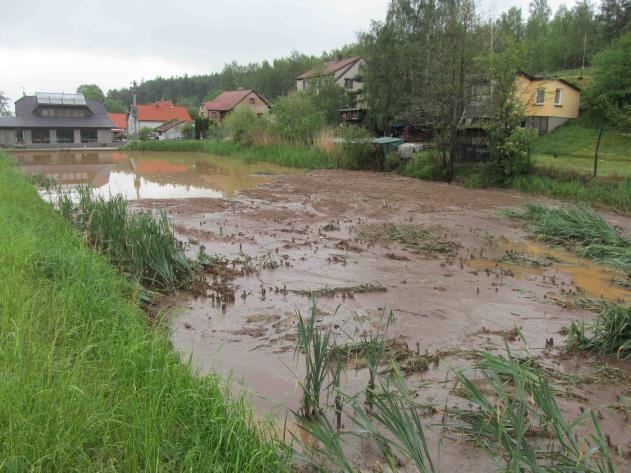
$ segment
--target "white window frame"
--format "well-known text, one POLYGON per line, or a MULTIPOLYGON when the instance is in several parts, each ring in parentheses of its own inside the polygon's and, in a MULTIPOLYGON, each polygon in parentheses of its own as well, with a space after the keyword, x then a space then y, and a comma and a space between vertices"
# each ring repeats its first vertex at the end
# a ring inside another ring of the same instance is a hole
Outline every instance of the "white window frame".
POLYGON ((541 87, 542 88, 538 88, 535 92, 535 105, 543 105, 545 101, 545 88, 541 87), (541 102, 540 100, 539 102, 539 93, 542 92, 541 102))
POLYGON ((554 105, 557 106, 562 106, 562 90, 561 88, 557 88, 555 91, 555 98, 554 105))

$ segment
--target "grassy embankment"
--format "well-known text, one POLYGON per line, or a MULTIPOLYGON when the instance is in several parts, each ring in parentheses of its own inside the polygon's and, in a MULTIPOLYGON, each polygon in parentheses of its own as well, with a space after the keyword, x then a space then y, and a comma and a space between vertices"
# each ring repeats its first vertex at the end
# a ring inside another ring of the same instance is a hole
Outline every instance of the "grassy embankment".
POLYGON ((531 175, 514 178, 509 182, 509 186, 525 192, 540 194, 563 199, 588 203, 627 212, 631 212, 631 134, 625 134, 613 131, 604 131, 599 150, 598 175, 597 179, 592 178, 595 150, 599 129, 590 126, 582 119, 559 128, 540 138, 533 144, 532 155, 534 169, 531 175))
POLYGON ((335 168, 337 164, 335 157, 331 154, 321 150, 285 144, 245 146, 225 141, 209 140, 183 140, 179 141, 136 141, 129 144, 126 149, 137 151, 196 151, 236 158, 246 163, 266 162, 283 166, 308 169, 335 168))
POLYGON ((128 282, 111 267, 105 257, 87 248, 68 223, 37 195, 36 191, 6 159, 0 157, 0 337, 0 425, 0 470, 12 471, 280 471, 284 464, 272 442, 266 439, 264 428, 255 424, 245 403, 229 401, 216 379, 196 377, 170 348, 166 330, 159 324, 151 324, 133 301, 133 292, 128 282))

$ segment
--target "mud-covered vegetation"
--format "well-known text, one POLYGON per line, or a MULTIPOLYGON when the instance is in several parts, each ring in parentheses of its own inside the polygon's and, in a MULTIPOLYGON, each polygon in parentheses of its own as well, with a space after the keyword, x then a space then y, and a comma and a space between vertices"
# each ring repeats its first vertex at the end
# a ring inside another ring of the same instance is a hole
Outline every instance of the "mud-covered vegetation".
MULTIPOLYGON (((309 434, 309 441, 303 442, 301 456, 318 468, 324 465, 332 470, 352 473, 360 470, 351 457, 352 442, 358 438, 375 445, 385 464, 394 470, 409 463, 420 473, 435 472, 441 455, 429 445, 426 436, 427 418, 442 408, 442 422, 431 427, 443 431, 443 436, 455 431, 472 443, 480 447, 496 462, 499 471, 580 471, 594 473, 615 473, 615 468, 610 456, 608 440, 601 430, 595 413, 584 409, 578 418, 569 420, 556 399, 564 392, 562 386, 553 381, 526 347, 518 356, 506 346, 506 355, 477 351, 473 368, 451 370, 455 380, 451 393, 461 401, 438 406, 423 403, 421 398, 408 387, 396 356, 386 356, 390 351, 387 335, 392 313, 358 343, 338 347, 330 327, 318 327, 318 316, 314 300, 310 318, 305 320, 299 315, 297 352, 305 353, 305 375, 301 385, 304 394, 300 412, 296 413, 300 428, 309 434), (341 361, 349 356, 363 359, 369 371, 367 386, 362 394, 343 392, 339 384, 341 361), (352 425, 341 427, 342 411, 352 425), (578 428, 589 428, 589 434, 578 437, 578 428)), ((517 336, 525 342, 518 329, 517 336)))
POLYGON ((540 205, 526 205, 523 213, 506 212, 506 215, 526 220, 526 229, 534 234, 543 241, 562 246, 582 256, 613 267, 620 270, 625 279, 631 276, 631 241, 628 236, 622 234, 611 226, 602 216, 585 206, 577 206, 565 208, 552 208, 540 205))
POLYGON ((614 355, 620 358, 627 359, 631 358, 631 307, 623 305, 607 305, 599 314, 594 323, 586 323, 573 322, 569 328, 567 347, 570 351, 579 350, 598 353, 602 355, 614 355))
POLYGON ((1 338, 0 369, 3 381, 0 385, 0 455, 3 469, 10 471, 230 471, 239 472, 284 471, 286 463, 264 428, 253 421, 247 406, 242 401, 231 401, 215 377, 194 377, 190 367, 171 350, 166 331, 160 324, 152 326, 133 300, 137 295, 132 286, 113 269, 106 257, 86 247, 74 230, 51 206, 40 199, 34 187, 5 159, 0 159, 0 334, 1 338))

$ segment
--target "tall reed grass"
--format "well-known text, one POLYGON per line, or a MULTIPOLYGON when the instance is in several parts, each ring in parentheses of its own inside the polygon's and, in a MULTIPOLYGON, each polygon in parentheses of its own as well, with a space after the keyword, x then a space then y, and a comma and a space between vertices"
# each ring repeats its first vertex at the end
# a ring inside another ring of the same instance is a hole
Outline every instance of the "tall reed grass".
POLYGON ((473 404, 471 408, 453 410, 460 422, 459 428, 478 444, 493 458, 504 457, 506 462, 505 471, 524 472, 569 472, 614 473, 614 467, 609 454, 606 440, 601 431, 595 416, 591 411, 587 410, 578 418, 571 421, 565 419, 555 398, 555 391, 543 373, 532 361, 530 357, 524 359, 513 355, 507 347, 507 357, 486 352, 480 352, 476 367, 481 376, 481 380, 473 380, 462 371, 456 373, 459 384, 458 394, 473 404), (591 423, 591 433, 578 437, 575 432, 576 426, 591 423))
POLYGON ((178 471, 265 472, 288 471, 288 460, 266 427, 255 423, 245 401, 230 400, 217 378, 197 376, 171 349, 166 329, 160 324, 149 325, 146 317, 132 301, 133 292, 129 284, 111 266, 106 257, 86 247, 71 226, 46 203, 40 199, 34 187, 7 161, 0 159, 0 387, 0 470, 10 472, 93 472, 100 471, 155 472, 178 471))
POLYGON ((130 211, 128 203, 122 195, 114 195, 107 198, 96 196, 89 187, 79 187, 76 192, 77 201, 74 205, 70 192, 57 192, 57 206, 62 214, 84 237, 87 242, 97 250, 107 256, 114 265, 144 286, 166 290, 172 290, 191 282, 196 275, 196 268, 175 238, 172 226, 165 213, 161 211, 157 217, 147 211, 130 211))

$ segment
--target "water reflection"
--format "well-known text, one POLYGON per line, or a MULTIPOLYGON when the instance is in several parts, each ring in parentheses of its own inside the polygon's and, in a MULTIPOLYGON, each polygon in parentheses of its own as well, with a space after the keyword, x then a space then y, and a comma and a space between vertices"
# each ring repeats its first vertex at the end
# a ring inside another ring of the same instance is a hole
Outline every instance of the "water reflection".
POLYGON ((92 186, 97 194, 105 196, 116 193, 124 195, 128 200, 147 199, 213 198, 229 197, 241 190, 252 188, 269 180, 272 174, 295 173, 299 171, 265 163, 244 164, 238 160, 201 153, 136 152, 108 151, 75 151, 19 152, 12 152, 12 156, 26 173, 33 175, 40 175, 53 180, 63 188, 71 190, 78 185, 85 184, 92 186))

